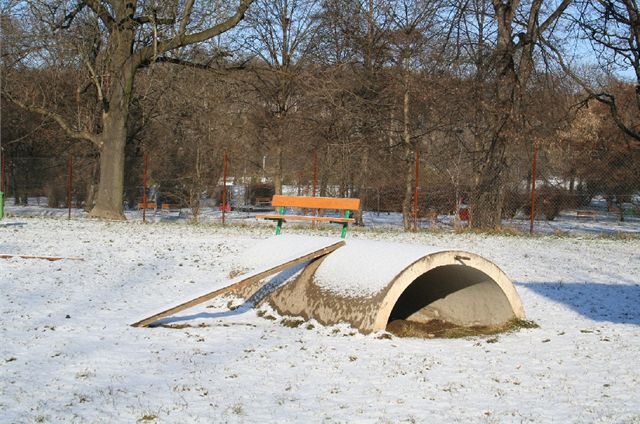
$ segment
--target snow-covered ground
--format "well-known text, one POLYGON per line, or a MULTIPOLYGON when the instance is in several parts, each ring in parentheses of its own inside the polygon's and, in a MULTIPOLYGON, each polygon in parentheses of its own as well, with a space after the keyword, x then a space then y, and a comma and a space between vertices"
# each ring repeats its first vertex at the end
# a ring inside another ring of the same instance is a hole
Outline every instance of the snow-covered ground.
MULTIPOLYGON (((606 211, 606 205, 600 202, 593 201, 592 216, 577 216, 575 209, 561 212, 552 222, 542 218, 535 221, 534 232, 538 234, 608 235, 640 235, 640 211, 626 213, 625 222, 620 222, 616 213, 606 211)), ((69 210, 61 208, 55 209, 46 207, 46 198, 29 198, 29 206, 14 206, 13 199, 6 199, 5 213, 9 217, 49 217, 66 218, 69 214, 69 210)), ((402 231, 403 227, 402 214, 393 212, 382 212, 364 211, 363 216, 365 231, 386 231, 390 230, 402 231)), ((185 208, 178 210, 148 210, 145 215, 146 223, 186 223, 194 220, 189 209, 185 208)), ((420 229, 450 232, 466 226, 466 221, 460 221, 449 215, 440 215, 434 220, 421 219, 419 225, 420 229)), ((235 210, 225 214, 226 223, 273 226, 271 221, 256 220, 255 216, 261 212, 244 212, 235 210)), ((529 232, 530 224, 529 217, 520 214, 516 219, 503 219, 503 227, 525 233, 529 232)), ((203 207, 197 221, 205 224, 222 223, 222 214, 219 208, 203 207)), ((139 222, 143 220, 143 212, 139 210, 128 210, 124 212, 129 221, 139 222)), ((75 218, 87 218, 87 213, 81 209, 72 209, 70 215, 75 218)))
MULTIPOLYGON (((350 231, 349 237, 468 250, 496 262, 516 284, 528 315, 540 328, 489 337, 450 340, 386 338, 380 334, 362 335, 347 326, 325 327, 311 321, 292 329, 272 311, 243 308, 228 310, 230 298, 218 299, 179 314, 184 328, 132 328, 129 324, 173 300, 225 285, 234 266, 234 257, 273 233, 270 225, 192 225, 185 222, 144 225, 135 219, 121 223, 94 221, 82 218, 30 217, 13 212, 0 223, 0 253, 80 257, 85 260, 0 259, 0 423, 54 422, 103 423, 124 422, 208 423, 217 422, 337 422, 640 423, 640 240, 586 237, 513 237, 444 232, 350 231)), ((284 231, 317 234, 313 230, 290 227, 284 231)), ((322 231, 318 235, 337 235, 337 231, 322 231)))

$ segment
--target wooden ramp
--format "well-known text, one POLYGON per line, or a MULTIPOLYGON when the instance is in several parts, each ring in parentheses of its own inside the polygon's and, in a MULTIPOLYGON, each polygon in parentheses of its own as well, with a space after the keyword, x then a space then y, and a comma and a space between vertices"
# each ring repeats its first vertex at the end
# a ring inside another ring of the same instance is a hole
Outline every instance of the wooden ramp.
POLYGON ((29 259, 38 259, 52 261, 67 260, 71 260, 82 261, 85 259, 78 257, 65 257, 43 256, 32 255, 14 254, 5 254, 0 254, 0 259, 10 259, 14 258, 29 259))
POLYGON ((161 319, 169 316, 235 290, 240 289, 293 266, 322 257, 334 251, 344 245, 345 241, 341 241, 330 240, 321 247, 296 254, 278 263, 270 264, 248 274, 243 275, 233 279, 229 285, 201 295, 197 297, 155 314, 132 324, 133 327, 146 327, 161 319))

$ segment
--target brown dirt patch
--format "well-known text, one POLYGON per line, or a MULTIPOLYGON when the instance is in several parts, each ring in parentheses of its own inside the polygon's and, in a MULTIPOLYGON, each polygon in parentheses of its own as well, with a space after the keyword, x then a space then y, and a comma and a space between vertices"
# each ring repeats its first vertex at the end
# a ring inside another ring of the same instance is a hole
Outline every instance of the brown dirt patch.
POLYGON ((398 337, 437 338, 457 338, 473 336, 485 336, 514 331, 524 328, 538 328, 537 324, 531 321, 517 319, 513 319, 502 325, 496 326, 473 326, 469 327, 461 326, 449 322, 438 320, 433 320, 424 323, 404 320, 396 320, 389 323, 386 328, 386 331, 398 337))

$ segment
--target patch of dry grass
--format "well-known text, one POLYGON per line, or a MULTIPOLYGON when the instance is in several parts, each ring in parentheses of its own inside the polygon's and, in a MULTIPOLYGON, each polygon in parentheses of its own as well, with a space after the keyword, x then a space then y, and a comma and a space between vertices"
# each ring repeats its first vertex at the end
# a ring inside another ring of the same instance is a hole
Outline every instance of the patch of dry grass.
POLYGON ((457 338, 479 336, 488 336, 503 333, 517 331, 530 328, 538 328, 538 325, 532 321, 517 319, 513 319, 502 325, 496 326, 473 326, 467 327, 440 320, 434 320, 424 323, 402 320, 397 320, 390 322, 387 326, 386 330, 390 333, 398 337, 437 338, 457 338))

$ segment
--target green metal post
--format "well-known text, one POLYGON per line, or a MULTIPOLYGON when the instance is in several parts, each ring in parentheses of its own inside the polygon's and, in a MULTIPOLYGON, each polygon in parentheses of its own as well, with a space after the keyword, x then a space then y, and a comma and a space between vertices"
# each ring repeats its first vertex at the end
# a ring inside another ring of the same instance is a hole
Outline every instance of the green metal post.
POLYGON ((4 215, 4 194, 1 190, 0 192, 0 219, 2 219, 4 215))
MULTIPOLYGON (((341 236, 342 239, 346 238, 346 235, 348 227, 348 223, 346 221, 343 225, 341 236)), ((350 218, 351 212, 352 211, 346 210, 345 213, 345 218, 350 218)))
MULTIPOLYGON (((276 231, 276 235, 280 235, 283 221, 282 219, 279 219, 277 224, 276 231)), ((282 206, 281 205, 279 212, 280 215, 284 215, 285 213, 285 208, 282 206)))

